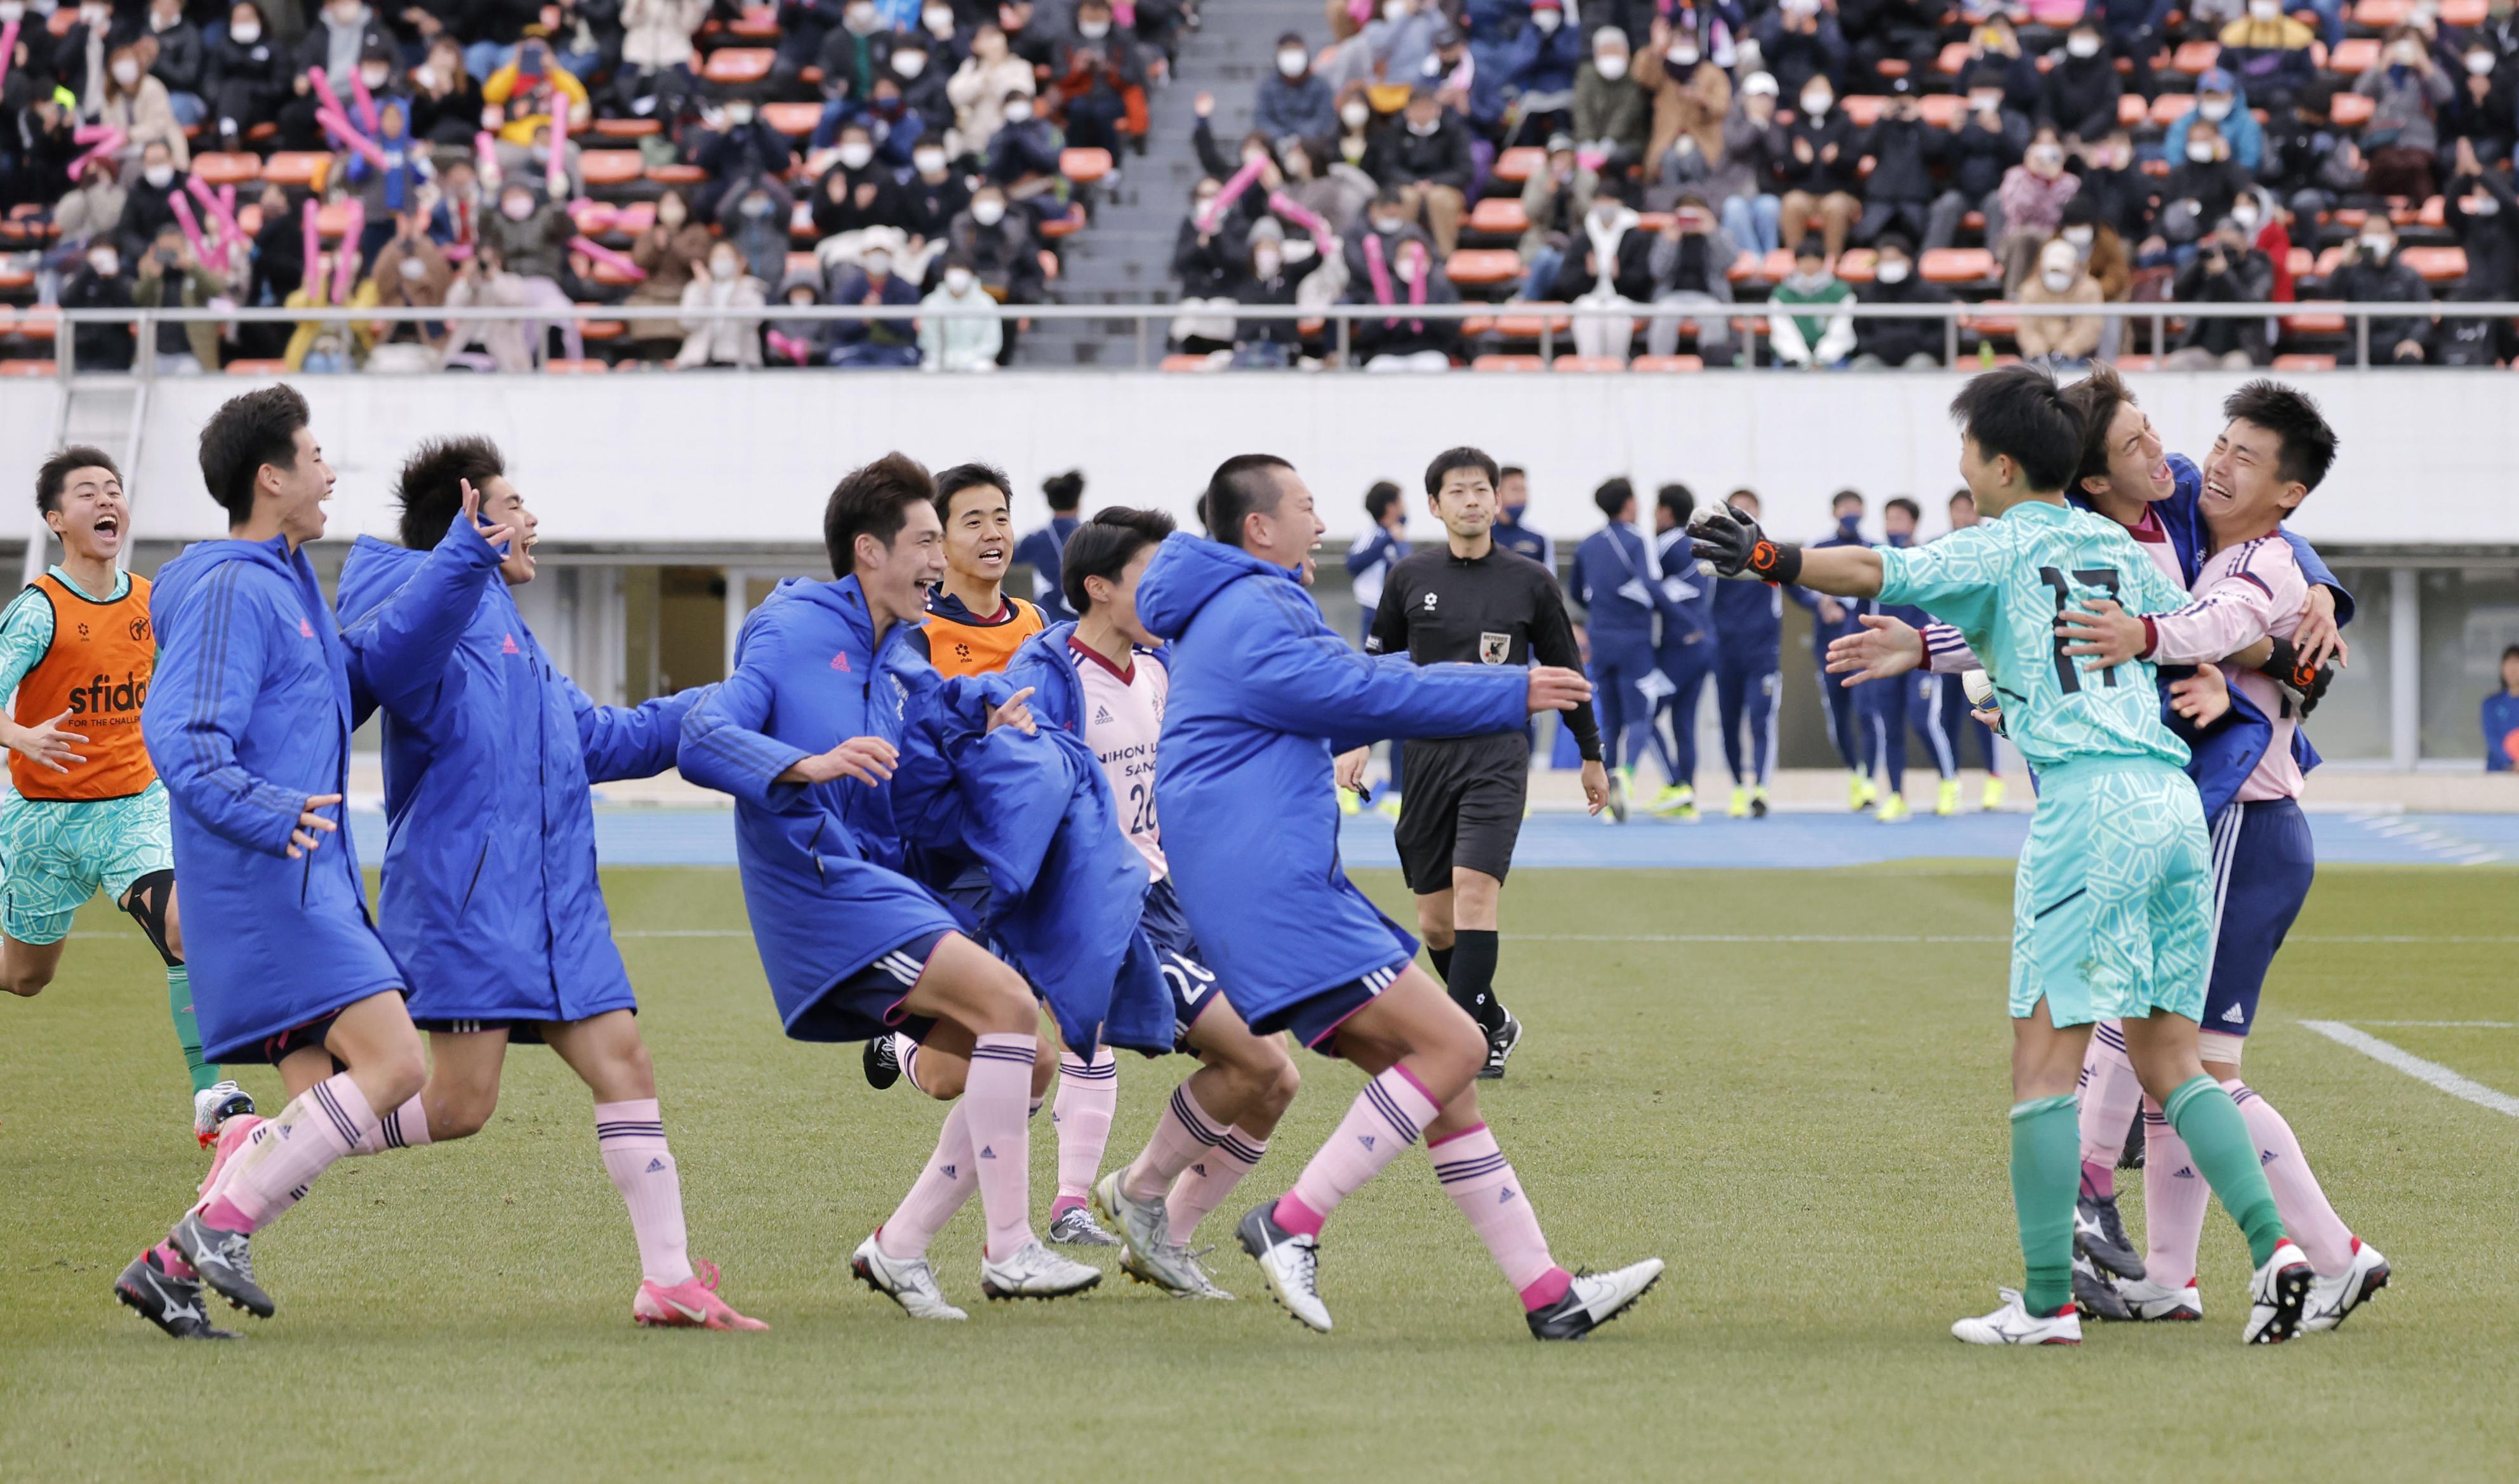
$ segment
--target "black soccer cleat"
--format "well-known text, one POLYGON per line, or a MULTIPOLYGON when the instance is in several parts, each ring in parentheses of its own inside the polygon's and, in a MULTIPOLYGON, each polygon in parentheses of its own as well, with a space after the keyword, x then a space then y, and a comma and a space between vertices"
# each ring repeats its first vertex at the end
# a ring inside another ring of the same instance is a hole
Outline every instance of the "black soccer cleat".
POLYGON ((271 1318, 277 1306, 259 1286, 252 1272, 248 1234, 210 1227, 199 1212, 190 1212, 174 1227, 167 1242, 195 1267, 202 1284, 232 1304, 259 1318, 271 1318))
POLYGON ((1525 1315, 1533 1338, 1544 1340, 1578 1340, 1624 1313, 1657 1284, 1666 1265, 1659 1258, 1649 1258, 1607 1274, 1576 1273, 1564 1295, 1554 1303, 1525 1315))
POLYGON ((2115 1167, 2119 1170, 2141 1170, 2144 1165, 2146 1142, 2143 1120, 2139 1116, 2131 1123, 2125 1144, 2118 1157, 2115 1167))
POLYGON ((2128 1239, 2114 1196, 2099 1197, 2084 1195, 2077 1198, 2075 1220, 2076 1251, 2087 1252, 2098 1267, 2116 1277, 2139 1280, 2147 1276, 2144 1261, 2128 1239))
POLYGON ((876 1090, 887 1090, 901 1078, 902 1070, 893 1034, 887 1032, 869 1039, 864 1045, 862 1055, 863 1075, 868 1084, 876 1090))
POLYGON ((1523 1034, 1522 1024, 1508 1011, 1503 1011, 1503 1024, 1487 1034, 1487 1057, 1476 1076, 1481 1080, 1501 1079, 1505 1075, 1506 1063, 1517 1047, 1523 1034))
POLYGON ((209 1325, 201 1300, 201 1287, 196 1280, 173 1276, 164 1270, 155 1245, 133 1260, 115 1281, 114 1289, 117 1299, 174 1338, 221 1340, 238 1338, 235 1333, 209 1325))
POLYGON ((2086 1252, 2077 1250, 2072 1264, 2072 1290, 2075 1303, 2083 1315, 2104 1321, 2131 1322, 2136 1317, 2126 1298, 2118 1291, 2112 1281, 2094 1264, 2086 1252))

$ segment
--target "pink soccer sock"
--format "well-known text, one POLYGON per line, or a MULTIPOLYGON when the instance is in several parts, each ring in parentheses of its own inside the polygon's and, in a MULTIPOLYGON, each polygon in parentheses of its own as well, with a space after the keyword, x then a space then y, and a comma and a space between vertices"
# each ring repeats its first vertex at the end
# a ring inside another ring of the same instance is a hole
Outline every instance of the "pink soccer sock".
POLYGON ((657 1099, 597 1104, 594 1110, 601 1160, 627 1206, 645 1280, 669 1288, 690 1281, 692 1274, 677 1167, 665 1136, 657 1099))
POLYGON ((2187 1146, 2170 1126, 2157 1105, 2146 1098, 2143 1110, 2146 1139, 2144 1169, 2144 1211, 2147 1281, 2174 1288, 2182 1288, 2194 1281, 2197 1251, 2211 1189, 2194 1165, 2187 1146))
POLYGON ((894 1213, 877 1229, 876 1238, 880 1249, 889 1257, 904 1258, 923 1256, 936 1236, 978 1189, 977 1168, 963 1102, 950 1107, 940 1132, 937 1149, 894 1213))
POLYGON ((988 1221, 987 1257, 1001 1262, 1034 1239, 1029 1213, 1029 1144, 1028 1113, 1038 1040, 1033 1033, 998 1033, 980 1034, 976 1039, 961 1104, 975 1156, 979 1193, 988 1221))
POLYGON ((1203 1219, 1222 1203, 1236 1186, 1265 1155, 1266 1140, 1237 1126, 1226 1131, 1217 1144, 1195 1158, 1173 1182, 1166 1201, 1171 1241, 1186 1244, 1203 1219))
POLYGON ((202 1207, 203 1220, 214 1228, 250 1233, 287 1209, 330 1164, 355 1151, 363 1137, 374 1138, 378 1120, 349 1072, 341 1072, 312 1087, 255 1132, 253 1143, 231 1161, 230 1176, 202 1207))
POLYGON ((1122 1175, 1122 1192, 1137 1201, 1163 1199, 1176 1177, 1204 1153, 1217 1145, 1225 1137, 1225 1130, 1197 1101, 1186 1080, 1175 1088, 1146 1146, 1122 1175))
POLYGON ((2111 1021, 2097 1024, 2087 1048, 2080 1080, 2079 1122, 2082 1152, 2084 1193, 2101 1198, 2114 1196, 2114 1168, 2143 1099, 2141 1084, 2126 1051, 2121 1026, 2111 1021))
POLYGON ((1106 1148, 1116 1109, 1117 1077, 1115 1057, 1107 1046, 1096 1047, 1089 1060, 1063 1051, 1059 1059, 1060 1081, 1051 1114, 1058 1144, 1058 1192, 1051 1210, 1052 1218, 1087 1203, 1106 1148))
POLYGON ((916 1061, 919 1048, 918 1043, 906 1036, 896 1034, 894 1038, 897 1061, 904 1076, 911 1086, 923 1093, 926 1089, 921 1085, 916 1069, 916 1061))
POLYGON ((2286 1233, 2298 1243, 2316 1270, 2323 1276, 2338 1277, 2349 1269, 2353 1255, 2353 1237, 2327 1200, 2285 1118, 2261 1096, 2235 1078, 2221 1083, 2237 1105, 2260 1153, 2262 1166, 2286 1233))
POLYGON ((382 1116, 375 1129, 354 1153, 363 1156, 376 1155, 390 1149, 425 1147, 432 1142, 421 1096, 416 1095, 401 1107, 382 1116))
POLYGON ((1555 1264, 1530 1204, 1487 1126, 1482 1124, 1427 1146, 1441 1188, 1468 1220, 1528 1310, 1543 1308, 1564 1296, 1571 1277, 1555 1264))
POLYGON ((1327 1217, 1345 1198, 1380 1172, 1399 1152, 1418 1141, 1422 1127, 1439 1113, 1439 1107, 1402 1064, 1393 1066, 1367 1082, 1335 1131, 1303 1171, 1294 1188, 1277 1201, 1274 1219, 1282 1228, 1300 1235, 1317 1235, 1327 1217))

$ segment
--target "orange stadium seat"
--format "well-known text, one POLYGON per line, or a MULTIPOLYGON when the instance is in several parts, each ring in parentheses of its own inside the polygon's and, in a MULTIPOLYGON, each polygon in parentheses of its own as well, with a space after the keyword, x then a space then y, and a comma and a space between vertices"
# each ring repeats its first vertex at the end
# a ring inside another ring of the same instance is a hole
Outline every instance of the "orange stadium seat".
POLYGON ((2357 76, 2377 65, 2380 59, 2381 45, 2376 38, 2352 38, 2341 43, 2333 49, 2328 62, 2328 70, 2349 76, 2357 76))
POLYGON ((818 122, 822 111, 821 105, 810 103, 769 103, 760 108, 758 116, 774 131, 790 138, 802 138, 811 134, 818 122))
POLYGON ((1509 249, 1485 249, 1464 248, 1454 252, 1445 264, 1446 274, 1456 286, 1482 286, 1515 282, 1523 276, 1523 268, 1518 253, 1509 249))
POLYGON ((0 360, 0 376, 48 377, 57 375, 58 366, 54 360, 0 360))
POLYGON ((2465 250, 2458 246, 2409 246, 2401 249, 2399 255, 2403 262, 2421 276, 2426 282, 2435 284, 2463 278, 2468 268, 2465 250))
POLYGON ((2271 367, 2277 371, 2321 371, 2334 370, 2337 365, 2337 357, 2327 354, 2287 354, 2275 356, 2271 367))
POLYGON ((1547 364, 1540 356, 1525 354, 1491 354, 1480 355, 1471 362, 1471 371, 1482 372, 1540 372, 1547 371, 1547 364))
POLYGON ((281 376, 287 373, 289 368, 284 359, 240 359, 229 362, 224 369, 226 374, 237 376, 281 376))
POLYGON ((1998 268, 1992 252, 1982 248, 1937 248, 1925 250, 1920 261, 1920 269, 1925 281, 1942 284, 1976 284, 1996 279, 1998 268))
POLYGON ((1104 179, 1114 167, 1110 152, 1096 148, 1071 148, 1061 152, 1059 172, 1065 179, 1080 185, 1091 185, 1104 179))
POLYGON ((1492 172, 1492 179, 1512 185, 1522 185, 1545 167, 1545 150, 1539 147, 1524 146, 1505 150, 1498 154, 1492 172))
POLYGON ((773 50, 766 48, 725 48, 709 53, 702 74, 706 81, 724 86, 745 85, 762 81, 768 77, 776 55, 773 50))
POLYGON ((2221 49, 2219 43, 2211 41, 2190 41, 2180 44, 2173 57, 2172 65, 2175 70, 2189 76, 2198 76, 2216 66, 2221 49))
POLYGON ((1480 200, 1473 206, 1466 223, 1470 231, 1487 235, 1518 237, 1528 229, 1528 219, 1520 199, 1512 197, 1487 197, 1480 200))
POLYGON ((1557 372, 1624 373, 1627 370, 1627 363, 1613 357, 1559 356, 1550 365, 1550 370, 1557 372))
POLYGON ((261 174, 262 162, 258 156, 242 153, 211 153, 195 154, 192 161, 194 173, 199 174, 205 184, 214 188, 225 185, 240 185, 255 181, 261 174))
POLYGON ((2330 117, 2336 126, 2346 128, 2358 127, 2368 122, 2375 112, 2375 100, 2362 95, 2348 92, 2336 94, 2332 102, 2330 117))
POLYGON ((1693 372, 1703 371, 1703 363, 1701 357, 1694 355, 1672 355, 1668 356, 1640 356, 1629 363, 1629 370, 1639 372, 1693 372))
POLYGON ((331 154, 313 152, 276 152, 264 161, 260 173, 261 181, 288 187, 321 189, 318 182, 329 173, 331 161, 331 154))

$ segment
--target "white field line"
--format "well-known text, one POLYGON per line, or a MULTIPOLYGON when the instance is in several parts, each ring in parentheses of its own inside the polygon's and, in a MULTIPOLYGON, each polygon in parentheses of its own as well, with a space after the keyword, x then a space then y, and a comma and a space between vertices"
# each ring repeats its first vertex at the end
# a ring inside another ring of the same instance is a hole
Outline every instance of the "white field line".
POLYGON ((2519 1022, 2497 1021, 2428 1021, 2407 1020, 2365 1020, 2357 1024, 2364 1026, 2468 1028, 2519 1028, 2519 1022))
POLYGON ((2416 1056, 2344 1023, 2311 1020, 2299 1022, 2303 1026, 2393 1068, 2443 1092, 2510 1116, 2519 1117, 2519 1099, 2480 1084, 2448 1068, 2416 1056))

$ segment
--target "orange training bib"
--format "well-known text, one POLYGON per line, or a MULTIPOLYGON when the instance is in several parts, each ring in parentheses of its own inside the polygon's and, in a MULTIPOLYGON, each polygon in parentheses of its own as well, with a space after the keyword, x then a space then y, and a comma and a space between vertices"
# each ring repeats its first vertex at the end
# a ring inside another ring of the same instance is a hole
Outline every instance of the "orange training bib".
POLYGON ((929 613, 923 625, 929 642, 931 663, 948 678, 1003 671, 1025 639, 1046 627, 1039 607, 1007 595, 1005 616, 991 624, 972 624, 939 614, 929 613))
POLYGON ((149 618, 150 582, 134 574, 124 597, 96 602, 47 572, 32 584, 52 605, 56 627, 51 648, 18 684, 14 716, 21 726, 35 726, 67 713, 61 729, 87 738, 73 749, 87 761, 60 773, 14 753, 9 758, 13 784, 23 798, 52 800, 99 800, 130 797, 144 792, 156 778, 143 740, 141 716, 154 669, 155 641, 149 618))

